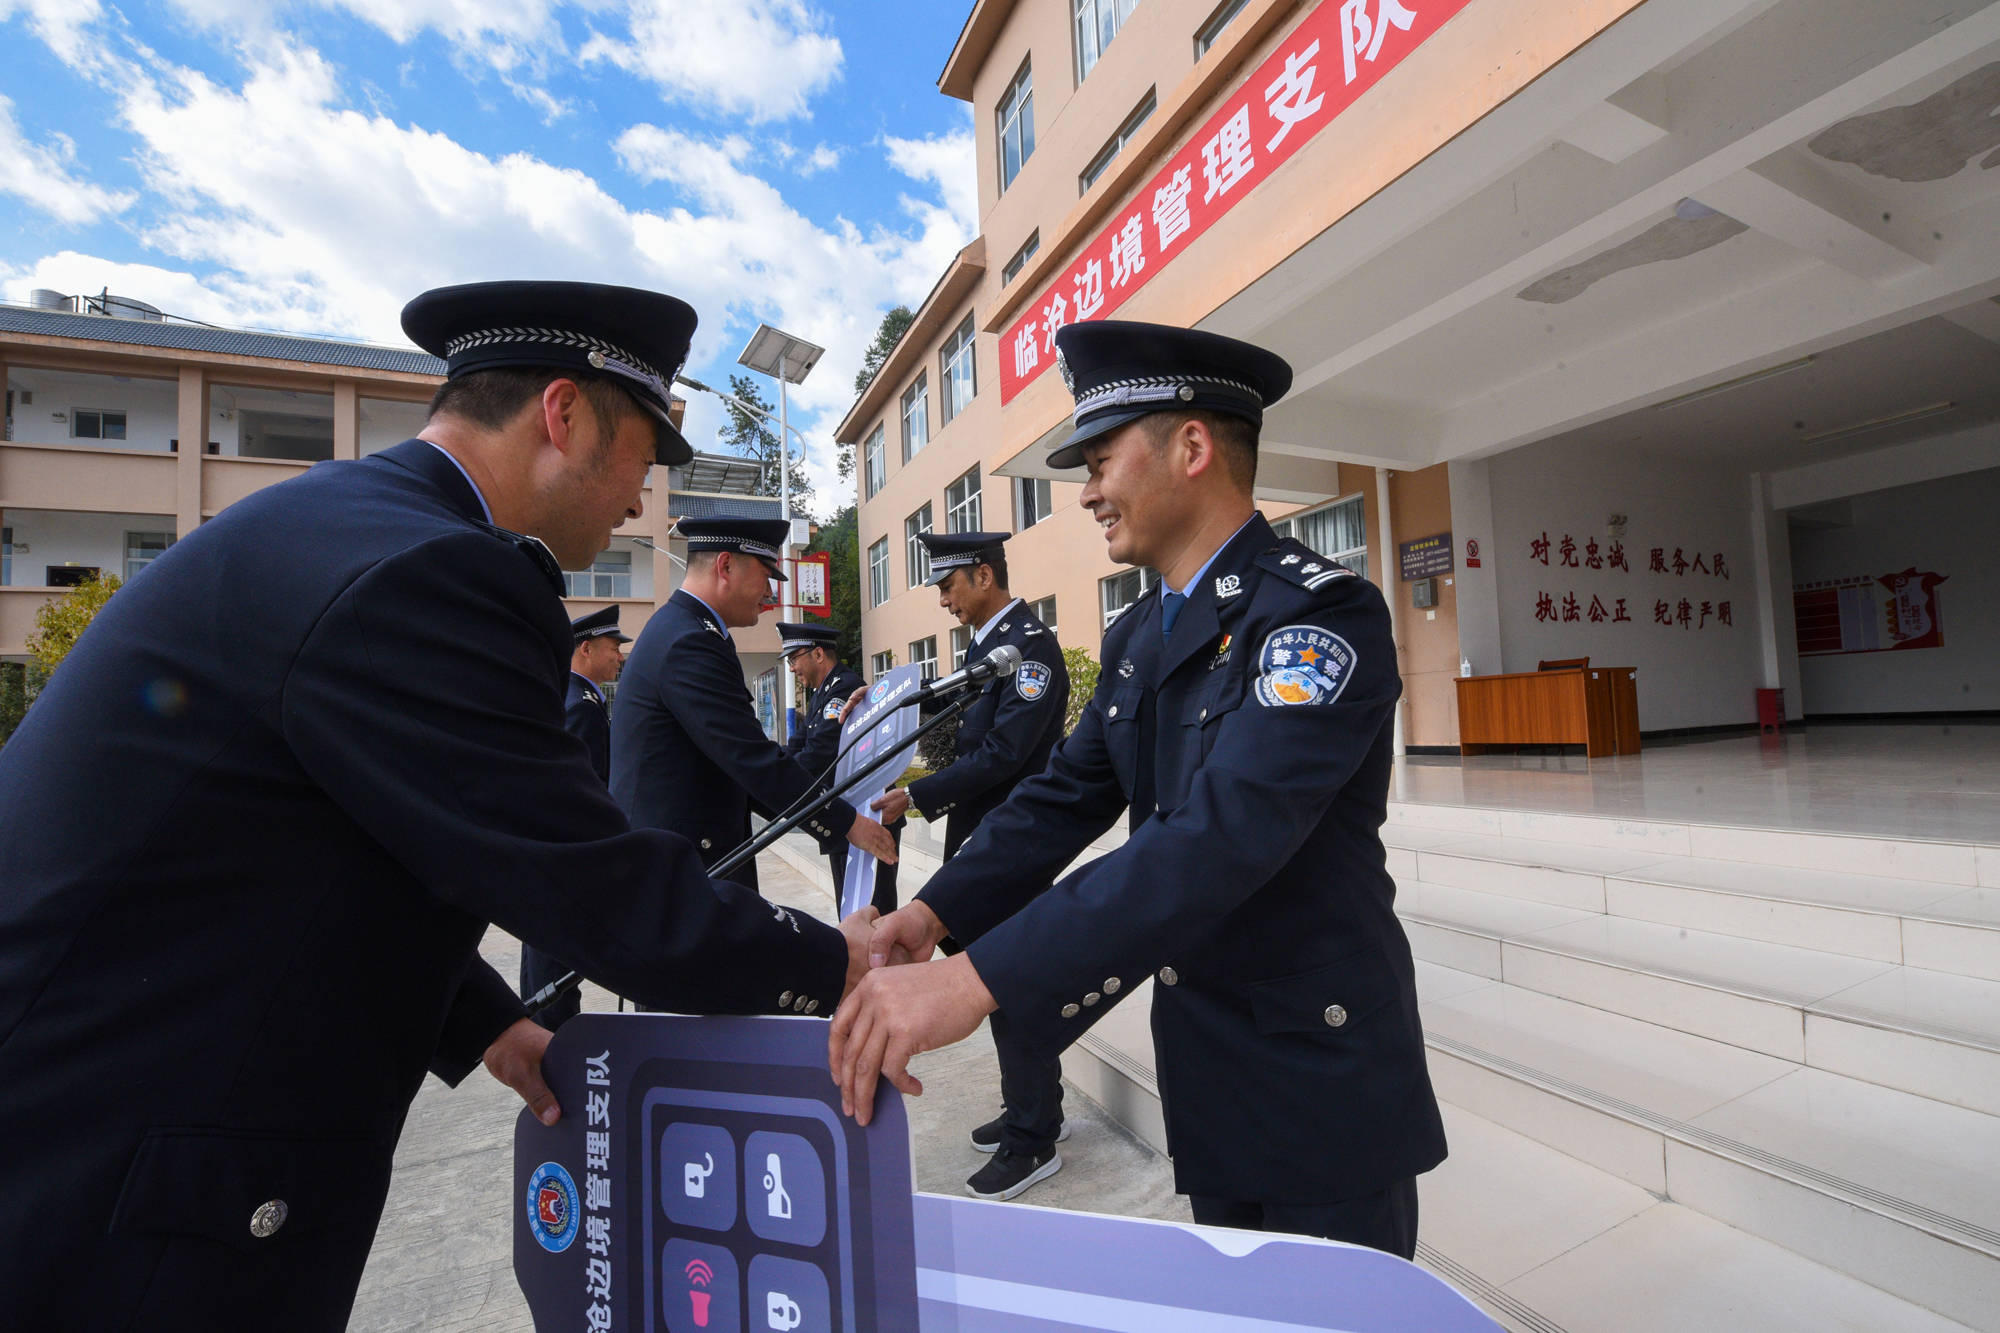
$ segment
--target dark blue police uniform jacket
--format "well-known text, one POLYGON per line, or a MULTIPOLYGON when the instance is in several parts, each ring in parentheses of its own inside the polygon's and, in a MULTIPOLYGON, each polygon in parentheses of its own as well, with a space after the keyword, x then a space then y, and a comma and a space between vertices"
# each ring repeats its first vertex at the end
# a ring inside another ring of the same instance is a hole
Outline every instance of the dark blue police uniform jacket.
POLYGON ((1185 1193, 1278 1203, 1324 1203, 1362 1196, 1433 1167, 1446 1155, 1441 1121, 1427 1073, 1410 950, 1396 914, 1380 836, 1391 763, 1391 712, 1401 689, 1386 605, 1376 587, 1273 532, 1258 515, 1218 554, 1163 643, 1158 594, 1141 599, 1105 635, 1100 682, 1080 722, 1041 775, 1025 780, 920 894, 960 941, 1016 1031, 1047 1050, 1070 1044, 1149 973, 1159 973, 1151 1004, 1160 1089, 1178 1188, 1185 1193), (1130 804, 1128 843, 1033 896, 1130 804))
POLYGON ((839 714, 850 696, 865 683, 859 673, 846 664, 837 664, 806 702, 792 734, 784 746, 784 752, 796 761, 812 776, 818 777, 833 764, 838 754, 842 725, 839 714))
POLYGON ((413 440, 363 460, 331 463, 242 500, 180 541, 104 607, 0 755, 0 1320, 10 1327, 338 1329, 344 1325, 388 1187, 395 1141, 427 1067, 455 1082, 522 1007, 476 950, 489 920, 567 960, 617 992, 681 1011, 771 1013, 801 989, 829 1013, 842 992, 846 954, 838 933, 705 876, 688 842, 654 830, 632 831, 561 721, 571 637, 550 558, 481 521, 476 496, 452 462, 428 443, 413 440), (253 1235, 252 1213, 276 1200, 287 1212, 274 1234, 253 1235))
POLYGON ((947 818, 943 856, 953 857, 987 813, 1000 805, 1020 779, 1041 772, 1061 735, 1071 686, 1056 636, 1022 605, 1011 608, 996 628, 968 652, 968 661, 1006 644, 1020 649, 1023 661, 1013 676, 987 682, 978 697, 962 714, 954 742, 955 763, 908 785, 912 803, 930 819, 947 818))
POLYGON ((569 733, 583 742, 592 767, 601 781, 609 782, 610 727, 608 709, 603 696, 594 682, 572 670, 568 679, 564 713, 564 726, 569 733))
MULTIPOLYGON (((731 636, 700 600, 678 589, 644 627, 623 670, 613 728, 611 792, 635 826, 671 829, 697 844, 704 866, 713 865, 751 836, 751 811, 774 817, 816 788, 811 774, 761 731, 731 636)), ((826 847, 845 838, 856 816, 852 806, 837 800, 826 804, 803 826, 826 847)), ((730 873, 737 882, 756 887, 755 857, 730 873)))

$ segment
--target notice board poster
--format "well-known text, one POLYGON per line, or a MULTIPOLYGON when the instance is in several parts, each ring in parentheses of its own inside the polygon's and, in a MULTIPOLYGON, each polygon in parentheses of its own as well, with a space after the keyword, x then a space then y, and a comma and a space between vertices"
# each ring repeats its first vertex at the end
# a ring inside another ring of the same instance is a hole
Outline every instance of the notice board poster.
POLYGON ((1943 647, 1944 640, 1937 587, 1949 578, 1934 571, 1919 571, 1913 566, 1900 572, 1873 576, 1855 575, 1794 585, 1794 603, 1799 655, 1808 656, 1868 653, 1943 647))

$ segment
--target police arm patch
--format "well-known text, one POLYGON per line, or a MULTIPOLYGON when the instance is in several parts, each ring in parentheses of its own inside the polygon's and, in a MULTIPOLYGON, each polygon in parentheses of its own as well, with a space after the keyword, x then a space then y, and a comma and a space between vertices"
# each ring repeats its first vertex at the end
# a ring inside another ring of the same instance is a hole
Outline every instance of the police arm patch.
POLYGON ((1036 701, 1044 695, 1052 679, 1050 666, 1037 662, 1024 662, 1015 673, 1016 687, 1020 697, 1029 702, 1036 701))
POLYGON ((1283 627, 1269 634, 1260 650, 1255 690, 1259 703, 1268 706, 1331 704, 1341 695, 1357 663, 1355 652, 1342 637, 1317 625, 1302 624, 1283 627))

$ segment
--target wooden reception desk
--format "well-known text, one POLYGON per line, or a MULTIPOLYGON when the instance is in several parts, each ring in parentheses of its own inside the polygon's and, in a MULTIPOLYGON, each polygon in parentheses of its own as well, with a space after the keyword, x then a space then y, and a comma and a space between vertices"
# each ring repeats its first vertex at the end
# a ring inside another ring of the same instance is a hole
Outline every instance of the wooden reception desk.
POLYGON ((1462 755, 1479 754, 1494 746, 1526 744, 1584 744, 1590 758, 1641 751, 1636 702, 1636 669, 1625 667, 1586 667, 1459 678, 1456 683, 1462 755))

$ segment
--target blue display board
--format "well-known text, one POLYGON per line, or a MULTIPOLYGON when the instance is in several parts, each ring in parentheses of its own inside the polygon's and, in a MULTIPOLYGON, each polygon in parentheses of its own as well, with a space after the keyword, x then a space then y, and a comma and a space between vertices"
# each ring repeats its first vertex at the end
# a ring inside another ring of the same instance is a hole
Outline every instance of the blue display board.
MULTIPOLYGON (((901 751, 901 758, 886 765, 866 782, 846 792, 845 798, 855 809, 866 813, 870 802, 891 787, 914 759, 916 745, 912 737, 921 724, 919 707, 912 702, 922 684, 922 669, 911 664, 883 674, 843 725, 841 739, 842 755, 836 773, 836 786, 842 786, 852 775, 885 755, 901 751)), ((873 855, 852 847, 847 854, 845 879, 839 890, 840 915, 844 918, 872 902, 878 863, 873 855)))
POLYGON ((866 1130, 843 1117, 825 1063, 827 1026, 819 1019, 586 1014, 566 1024, 548 1048, 544 1071, 566 1114, 553 1128, 522 1112, 515 1138, 515 1271, 539 1329, 690 1333, 1046 1333, 1079 1328, 1165 1333, 1424 1330, 1428 1333, 1492 1333, 1498 1326, 1440 1279, 1389 1254, 1327 1242, 912 1193, 909 1131, 899 1094, 885 1084, 866 1130))

